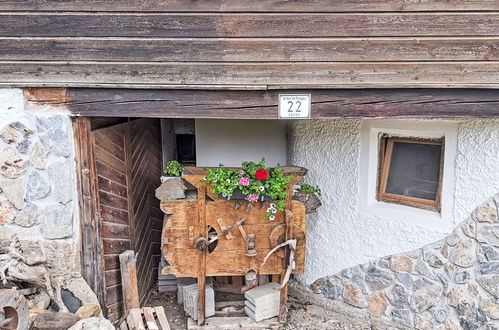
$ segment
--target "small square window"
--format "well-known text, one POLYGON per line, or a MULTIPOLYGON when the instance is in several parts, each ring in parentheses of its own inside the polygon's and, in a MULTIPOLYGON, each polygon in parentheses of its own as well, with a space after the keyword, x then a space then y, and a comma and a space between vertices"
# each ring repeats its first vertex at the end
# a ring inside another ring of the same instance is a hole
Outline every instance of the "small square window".
POLYGON ((440 199, 442 182, 444 141, 443 139, 432 139, 410 138, 395 137, 383 135, 380 140, 380 154, 378 186, 378 200, 385 202, 394 203, 436 211, 440 211, 440 199))

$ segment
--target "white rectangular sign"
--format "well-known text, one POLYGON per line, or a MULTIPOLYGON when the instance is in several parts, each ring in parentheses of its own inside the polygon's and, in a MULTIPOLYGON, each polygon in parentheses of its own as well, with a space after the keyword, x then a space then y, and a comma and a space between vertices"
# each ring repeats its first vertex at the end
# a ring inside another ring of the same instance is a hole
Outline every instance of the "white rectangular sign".
POLYGON ((279 118, 295 119, 306 118, 310 118, 311 102, 311 94, 279 94, 278 112, 279 118))

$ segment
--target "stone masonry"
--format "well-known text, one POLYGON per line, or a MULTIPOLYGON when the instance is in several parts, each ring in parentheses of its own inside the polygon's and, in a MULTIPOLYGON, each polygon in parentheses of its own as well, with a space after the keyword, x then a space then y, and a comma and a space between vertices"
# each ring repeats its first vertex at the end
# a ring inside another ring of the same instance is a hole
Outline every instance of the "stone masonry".
POLYGON ((79 240, 74 151, 71 118, 65 109, 25 102, 22 89, 0 89, 0 255, 5 252, 11 242, 17 242, 19 251, 29 251, 35 244, 38 255, 46 255, 46 267, 52 279, 66 288, 74 286, 74 291, 81 291, 82 295, 90 296, 89 301, 96 302, 95 296, 80 276, 79 240))
POLYGON ((325 297, 366 311, 371 317, 393 322, 409 328, 426 329, 499 329, 499 193, 479 207, 445 239, 410 252, 386 257, 367 263, 345 269, 337 274, 319 279, 312 284, 312 290, 325 297))

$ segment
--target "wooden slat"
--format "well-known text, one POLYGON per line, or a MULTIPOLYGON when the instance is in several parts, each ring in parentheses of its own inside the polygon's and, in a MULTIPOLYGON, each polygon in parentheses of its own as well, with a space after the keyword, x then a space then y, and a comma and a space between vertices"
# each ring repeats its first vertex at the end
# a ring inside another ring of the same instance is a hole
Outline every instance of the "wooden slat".
MULTIPOLYGON (((499 94, 496 90, 480 89, 415 89, 411 90, 397 89, 335 90, 294 90, 272 91, 215 91, 193 90, 144 90, 122 89, 69 89, 68 94, 71 102, 67 105, 74 115, 99 116, 103 114, 110 116, 132 116, 206 118, 271 119, 277 119, 278 94, 312 94, 312 118, 439 118, 472 117, 486 118, 499 116, 499 94)), ((174 204, 162 203, 163 211, 169 214, 181 211, 195 213, 195 202, 191 202, 193 208, 176 208, 174 204)), ((194 218, 183 214, 180 218, 194 218)), ((177 221, 175 216, 169 221, 177 221)))
POLYGON ((48 0, 0 0, 0 10, 11 11, 29 11, 33 10, 42 11, 85 11, 134 12, 141 11, 164 12, 268 12, 341 12, 364 11, 382 12, 387 11, 459 11, 482 10, 499 10, 499 6, 496 0, 479 0, 449 1, 436 0, 422 1, 400 0, 380 0, 376 1, 364 0, 351 1, 347 0, 337 0, 333 3, 329 0, 261 0, 249 3, 245 0, 221 0, 197 1, 171 0, 167 1, 149 0, 116 0, 112 1, 104 0, 72 1, 48 0))
POLYGON ((147 329, 152 330, 159 330, 159 328, 156 323, 154 316, 154 309, 151 307, 144 307, 142 309, 146 323, 147 327, 147 329))
POLYGON ((369 37, 386 36, 390 37, 401 36, 499 36, 499 14, 494 12, 486 13, 365 13, 323 14, 157 14, 130 13, 128 14, 60 13, 55 14, 38 12, 30 14, 0 13, 0 36, 11 37, 179 37, 369 37))
POLYGON ((43 62, 9 62, 1 64, 0 82, 6 82, 10 85, 44 84, 50 86, 70 85, 75 86, 117 84, 134 84, 166 86, 179 84, 190 85, 249 85, 286 86, 290 88, 294 86, 339 88, 382 87, 391 88, 424 87, 432 86, 449 87, 499 86, 499 62, 386 62, 346 63, 342 62, 278 63, 160 63, 153 64, 133 63, 43 62))
POLYGON ((103 238, 103 244, 104 254, 117 254, 121 253, 126 250, 130 249, 130 241, 128 240, 116 239, 109 239, 103 238))
POLYGON ((170 330, 170 328, 168 320, 165 314, 164 309, 162 306, 157 306, 159 307, 155 307, 154 310, 156 314, 162 330, 170 330))
POLYGON ((137 274, 137 270, 136 265, 137 261, 135 253, 133 250, 127 250, 119 255, 120 263, 120 268, 122 288, 123 297, 125 312, 131 311, 137 308, 140 308, 139 295, 138 289, 137 274))
POLYGON ((247 39, 147 39, 137 38, 85 39, 63 38, 0 38, 0 60, 9 61, 31 60, 46 61, 84 61, 161 62, 257 62, 262 61, 291 62, 314 61, 436 61, 470 61, 499 60, 499 54, 496 50, 499 46, 499 38, 414 38, 345 38, 267 39, 259 38, 247 39))

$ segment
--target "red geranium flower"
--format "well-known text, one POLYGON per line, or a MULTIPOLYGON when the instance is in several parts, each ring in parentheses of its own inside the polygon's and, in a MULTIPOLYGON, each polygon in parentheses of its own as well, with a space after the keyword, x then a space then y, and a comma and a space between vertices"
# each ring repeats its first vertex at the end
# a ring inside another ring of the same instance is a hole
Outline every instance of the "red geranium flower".
POLYGON ((264 170, 266 169, 258 169, 255 174, 255 179, 260 180, 266 180, 268 177, 268 173, 264 170))

